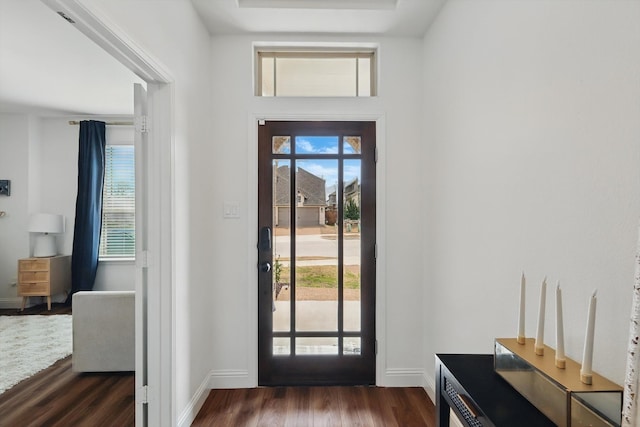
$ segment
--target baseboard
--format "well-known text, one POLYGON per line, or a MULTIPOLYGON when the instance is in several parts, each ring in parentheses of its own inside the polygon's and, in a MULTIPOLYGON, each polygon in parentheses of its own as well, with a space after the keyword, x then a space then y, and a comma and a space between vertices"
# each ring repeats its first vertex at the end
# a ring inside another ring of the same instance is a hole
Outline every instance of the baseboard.
POLYGON ((380 383, 387 387, 418 387, 423 386, 425 374, 423 369, 392 368, 390 368, 385 371, 385 379, 380 383))
MULTIPOLYGON (((247 370, 217 370, 210 372, 208 377, 202 383, 181 415, 178 420, 178 427, 187 427, 191 425, 205 401, 208 395, 209 389, 228 389, 249 388, 256 387, 250 383, 249 374, 247 370)), ((423 369, 393 369, 386 369, 385 375, 384 386, 389 387, 423 387, 432 401, 435 402, 435 387, 433 379, 427 376, 423 369)))
POLYGON ((198 388, 187 406, 178 418, 177 427, 188 427, 192 424, 201 408, 206 400, 210 389, 208 385, 210 381, 209 377, 206 377, 198 388))
POLYGON ((0 298, 0 309, 18 309, 21 307, 22 299, 21 297, 15 297, 13 298, 0 298))
POLYGON ((209 379, 209 389, 225 389, 248 388, 252 388, 256 385, 250 383, 249 374, 248 370, 216 370, 210 372, 209 379))
POLYGON ((177 427, 188 427, 192 424, 203 405, 211 389, 234 388, 252 388, 248 385, 249 379, 248 371, 244 370, 222 370, 218 371, 211 371, 196 391, 186 408, 182 412, 178 420, 177 427))
POLYGON ((430 377, 424 371, 422 386, 433 403, 435 404, 435 383, 434 379, 430 377))

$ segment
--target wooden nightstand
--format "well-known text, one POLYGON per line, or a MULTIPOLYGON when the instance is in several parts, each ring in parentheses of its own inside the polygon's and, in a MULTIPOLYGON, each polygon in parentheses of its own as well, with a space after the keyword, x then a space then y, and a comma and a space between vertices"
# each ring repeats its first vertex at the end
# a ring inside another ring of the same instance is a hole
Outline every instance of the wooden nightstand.
POLYGON ((71 256, 67 255, 63 256, 58 256, 42 258, 30 258, 18 260, 18 296, 23 296, 21 310, 24 310, 28 296, 46 296, 48 309, 51 310, 51 296, 58 293, 67 292, 71 287, 71 256))

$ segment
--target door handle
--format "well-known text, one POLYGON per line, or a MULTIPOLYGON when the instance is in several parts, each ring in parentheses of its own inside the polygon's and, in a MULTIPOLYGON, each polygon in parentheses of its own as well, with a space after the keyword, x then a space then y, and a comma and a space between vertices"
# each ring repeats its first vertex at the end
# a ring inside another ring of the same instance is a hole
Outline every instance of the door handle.
POLYGON ((271 236, 271 231, 270 227, 262 227, 260 231, 259 238, 258 249, 263 252, 270 251, 272 247, 271 236))
POLYGON ((267 273, 271 271, 271 264, 268 262, 261 262, 263 263, 259 264, 259 268, 261 272, 267 273))

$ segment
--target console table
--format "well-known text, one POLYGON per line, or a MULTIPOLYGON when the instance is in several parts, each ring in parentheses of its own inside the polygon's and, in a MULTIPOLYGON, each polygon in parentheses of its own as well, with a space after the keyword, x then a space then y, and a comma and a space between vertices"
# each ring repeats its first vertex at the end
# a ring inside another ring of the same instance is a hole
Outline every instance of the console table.
POLYGON ((472 427, 552 427, 556 425, 533 406, 494 371, 494 358, 492 354, 482 355, 460 354, 437 354, 436 359, 436 427, 449 427, 449 417, 451 408, 465 426, 472 427))

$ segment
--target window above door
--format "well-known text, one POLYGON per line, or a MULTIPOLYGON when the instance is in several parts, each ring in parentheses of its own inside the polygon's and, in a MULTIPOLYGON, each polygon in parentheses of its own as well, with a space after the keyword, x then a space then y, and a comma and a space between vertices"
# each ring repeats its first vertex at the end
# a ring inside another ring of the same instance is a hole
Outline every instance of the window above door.
POLYGON ((256 47, 255 52, 255 95, 265 97, 366 97, 377 96, 376 73, 377 50, 373 48, 343 48, 337 49, 317 47, 302 48, 301 47, 256 47))

